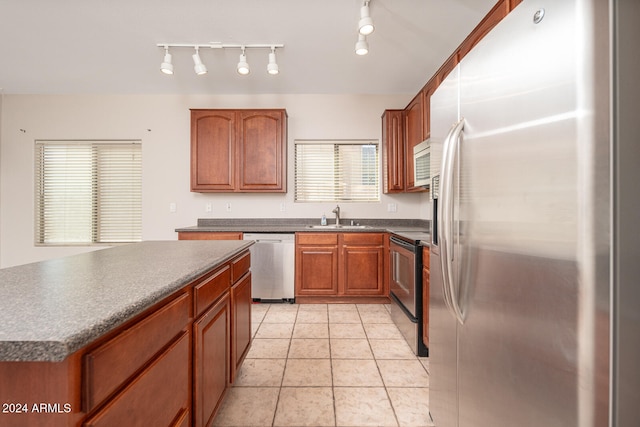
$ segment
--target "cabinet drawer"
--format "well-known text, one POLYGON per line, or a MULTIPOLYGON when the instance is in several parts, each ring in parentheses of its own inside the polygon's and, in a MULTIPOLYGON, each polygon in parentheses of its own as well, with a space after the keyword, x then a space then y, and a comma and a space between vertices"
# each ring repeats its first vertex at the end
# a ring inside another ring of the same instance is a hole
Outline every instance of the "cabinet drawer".
POLYGON ((85 411, 89 412, 117 389, 143 366, 181 331, 189 321, 190 294, 184 293, 175 299, 104 344, 87 354, 84 359, 84 393, 85 411))
POLYGON ((156 360, 149 366, 130 384, 108 404, 84 423, 84 427, 139 426, 168 426, 180 421, 185 411, 188 411, 189 397, 189 369, 190 345, 189 334, 186 332, 175 342, 156 360))
POLYGON ((300 233, 296 234, 296 239, 298 244, 324 245, 337 245, 338 239, 338 233, 322 233, 300 233))
POLYGON ((245 273, 249 271, 250 267, 250 252, 247 251, 238 257, 231 261, 232 275, 232 279, 231 283, 236 283, 245 273))
POLYGON ((343 241, 345 245, 377 245, 382 246, 384 243, 384 234, 378 233, 343 233, 343 241))
POLYGON ((178 232, 178 240, 242 240, 243 236, 243 232, 178 232))
POLYGON ((197 317, 202 313, 213 303, 228 290, 231 284, 231 268, 227 265, 226 265, 211 276, 195 286, 194 291, 195 317, 197 317))

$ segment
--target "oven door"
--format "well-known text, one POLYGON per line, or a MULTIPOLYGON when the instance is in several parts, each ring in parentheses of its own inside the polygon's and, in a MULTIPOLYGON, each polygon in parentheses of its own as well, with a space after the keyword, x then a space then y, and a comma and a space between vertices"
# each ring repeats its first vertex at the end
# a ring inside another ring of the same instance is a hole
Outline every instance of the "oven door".
POLYGON ((416 264, 417 262, 416 245, 391 237, 390 242, 391 266, 391 275, 390 292, 393 298, 403 306, 407 313, 411 315, 414 319, 419 317, 419 297, 416 287, 416 264))

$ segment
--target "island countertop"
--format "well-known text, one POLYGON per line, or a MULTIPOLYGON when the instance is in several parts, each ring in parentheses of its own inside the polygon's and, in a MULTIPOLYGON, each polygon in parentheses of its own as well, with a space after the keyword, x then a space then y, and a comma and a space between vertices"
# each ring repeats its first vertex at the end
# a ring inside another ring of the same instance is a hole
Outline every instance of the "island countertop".
POLYGON ((0 270, 0 361, 61 361, 77 350, 89 344, 186 285, 191 281, 232 258, 252 245, 254 241, 149 241, 140 243, 124 245, 77 255, 18 266, 0 270))

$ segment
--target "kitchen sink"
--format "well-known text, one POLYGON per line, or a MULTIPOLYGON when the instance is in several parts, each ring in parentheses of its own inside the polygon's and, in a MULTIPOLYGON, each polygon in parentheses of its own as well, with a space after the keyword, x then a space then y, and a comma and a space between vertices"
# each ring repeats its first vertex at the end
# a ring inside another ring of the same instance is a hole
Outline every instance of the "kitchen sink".
POLYGON ((329 225, 307 225, 306 228, 311 229, 364 229, 371 228, 370 226, 364 225, 341 225, 331 224, 329 225))

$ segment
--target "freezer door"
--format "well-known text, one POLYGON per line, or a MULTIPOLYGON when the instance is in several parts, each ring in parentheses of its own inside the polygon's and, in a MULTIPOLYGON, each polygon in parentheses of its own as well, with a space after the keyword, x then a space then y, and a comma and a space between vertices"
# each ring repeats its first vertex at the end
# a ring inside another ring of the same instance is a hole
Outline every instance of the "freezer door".
POLYGON ((429 357, 430 371, 429 386, 430 390, 429 397, 429 405, 430 413, 435 425, 439 427, 458 427, 457 370, 457 324, 455 319, 448 311, 444 301, 442 270, 440 266, 440 259, 439 252, 432 247, 430 257, 429 346, 429 357))
MULTIPOLYGON (((597 117, 594 104, 600 95, 589 82, 597 73, 606 86, 606 69, 595 72, 584 64, 593 63, 591 42, 601 33, 588 26, 607 18, 606 9, 601 16, 590 9, 590 2, 569 0, 524 1, 465 58, 460 66, 460 109, 466 123, 460 149, 460 227, 466 247, 468 269, 460 272, 459 299, 465 318, 458 330, 459 427, 595 427, 604 413, 597 405, 606 403, 606 382, 599 384, 596 359, 604 355, 603 379, 607 377, 607 337, 595 331, 609 329, 596 323, 606 321, 607 294, 606 277, 598 284, 607 264, 608 248, 595 243, 599 236, 593 207, 595 186, 602 184, 593 179, 595 146, 599 134, 608 134, 597 129, 599 122, 607 124, 607 115, 597 117)), ((597 196, 607 200, 606 178, 597 196)), ((606 97, 601 99, 606 110, 606 97)))
MULTIPOLYGON (((437 243, 432 243, 430 250, 430 278, 429 323, 430 396, 429 408, 435 424, 440 427, 458 427, 457 374, 457 323, 454 317, 449 313, 444 299, 440 249, 437 243)), ((455 68, 441 84, 431 98, 431 166, 434 176, 439 176, 441 172, 443 149, 443 143, 452 126, 459 118, 459 68, 455 68)), ((440 232, 441 227, 432 224, 432 229, 440 232)), ((434 212, 433 219, 439 221, 439 215, 434 212)))

